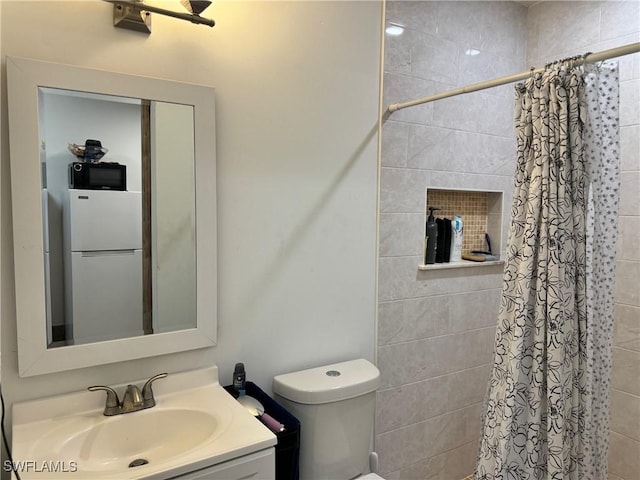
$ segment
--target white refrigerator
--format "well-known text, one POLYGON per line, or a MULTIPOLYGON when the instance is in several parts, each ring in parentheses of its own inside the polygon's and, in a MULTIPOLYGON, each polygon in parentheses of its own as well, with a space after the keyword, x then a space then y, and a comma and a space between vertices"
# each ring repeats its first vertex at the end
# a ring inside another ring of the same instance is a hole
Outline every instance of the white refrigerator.
POLYGON ((142 214, 141 193, 132 191, 90 190, 80 190, 70 189, 63 214, 65 264, 65 331, 68 344, 80 344, 143 335, 142 263, 142 214))

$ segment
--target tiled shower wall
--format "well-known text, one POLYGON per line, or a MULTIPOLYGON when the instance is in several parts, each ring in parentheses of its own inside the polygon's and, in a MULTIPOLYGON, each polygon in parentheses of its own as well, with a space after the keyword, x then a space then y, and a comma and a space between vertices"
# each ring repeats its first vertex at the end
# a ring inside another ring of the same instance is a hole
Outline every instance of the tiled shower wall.
MULTIPOLYGON (((452 98, 394 113, 384 124, 383 135, 380 237, 378 362, 383 376, 383 386, 379 393, 376 444, 381 459, 380 470, 388 479, 423 479, 458 480, 473 471, 484 394, 491 355, 501 276, 500 267, 477 267, 467 270, 418 272, 425 222, 424 188, 441 188, 505 190, 504 211, 509 212, 513 168, 512 85, 452 98)), ((406 26, 403 36, 385 38, 384 104, 403 101, 516 72, 563 57, 609 48, 640 40, 639 2, 539 2, 529 8, 510 2, 401 2, 392 0, 387 2, 386 21, 406 26), (479 51, 478 55, 465 55, 471 49, 479 51)), ((616 318, 611 423, 610 480, 630 480, 640 478, 640 275, 640 57, 636 55, 621 58, 621 111, 622 181, 616 289, 616 318)))
MULTIPOLYGON (((619 215, 619 235, 616 267, 614 361, 612 378, 609 480, 637 480, 640 475, 640 221, 640 54, 620 58, 621 196, 619 215)), ((528 22, 528 63, 537 65, 556 58, 561 58, 590 51, 594 52, 640 41, 640 2, 636 0, 625 2, 544 2, 530 7, 528 22)))
MULTIPOLYGON (((423 479, 460 480, 472 472, 479 438, 482 403, 489 374, 502 274, 501 266, 478 266, 454 270, 420 271, 425 224, 425 193, 428 188, 504 191, 505 212, 510 206, 514 167, 513 86, 506 86, 410 108, 392 114, 383 127, 380 234, 378 355, 383 384, 378 395, 376 449, 380 455, 380 473, 388 479, 423 479)), ((513 2, 410 2, 390 0, 386 6, 386 22, 406 26, 403 35, 385 38, 384 105, 411 99, 524 70, 526 8, 513 2)))

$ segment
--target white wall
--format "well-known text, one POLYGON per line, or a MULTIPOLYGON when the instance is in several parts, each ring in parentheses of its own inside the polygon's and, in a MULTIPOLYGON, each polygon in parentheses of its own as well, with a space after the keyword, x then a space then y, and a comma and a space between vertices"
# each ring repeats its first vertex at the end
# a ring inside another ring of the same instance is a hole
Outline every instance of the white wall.
MULTIPOLYGON (((215 86, 217 94, 218 223, 219 239, 219 344, 215 348, 24 379, 17 377, 16 332, 13 275, 6 91, 2 91, 1 235, 2 315, 2 387, 9 402, 83 388, 96 383, 110 384, 148 376, 163 370, 174 371, 217 363, 223 382, 230 382, 234 362, 244 361, 249 378, 269 390, 273 374, 354 357, 374 358, 376 250, 377 134, 381 8, 380 2, 216 2, 205 12, 218 22, 214 29, 154 14, 152 35, 112 28, 112 6, 104 2, 2 2, 2 74, 7 54, 215 86)), ((163 7, 180 9, 178 2, 162 2, 163 7)))

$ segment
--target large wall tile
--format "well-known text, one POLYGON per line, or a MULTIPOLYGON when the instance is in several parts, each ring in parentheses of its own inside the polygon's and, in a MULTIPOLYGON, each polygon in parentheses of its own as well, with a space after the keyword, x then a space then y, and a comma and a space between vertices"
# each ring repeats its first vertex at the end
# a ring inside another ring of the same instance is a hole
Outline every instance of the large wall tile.
POLYGON ((457 332, 477 329, 485 327, 496 326, 501 293, 500 289, 488 289, 483 291, 469 292, 449 296, 450 306, 450 324, 452 332, 457 332))
POLYGON ((475 404, 483 402, 486 394, 492 367, 492 364, 488 363, 487 364, 452 373, 447 376, 448 380, 447 386, 448 388, 447 396, 449 408, 453 410, 463 408, 475 404))
POLYGON ((640 341, 640 307, 617 304, 615 306, 614 335, 614 345, 629 349, 628 343, 635 343, 640 341))
POLYGON ((378 320, 378 345, 385 345, 427 338, 446 334, 451 332, 450 321, 450 308, 451 302, 449 296, 431 296, 381 303, 379 307, 378 320))
POLYGON ((400 472, 400 480, 414 480, 418 479, 423 480, 447 480, 446 473, 444 470, 445 454, 434 457, 431 457, 427 459, 403 468, 400 472))
POLYGON ((435 170, 450 172, 511 175, 514 170, 515 143, 513 138, 497 136, 446 128, 418 125, 414 125, 409 128, 407 158, 407 167, 435 170))
POLYGON ((527 8, 516 2, 493 1, 485 3, 481 13, 482 28, 480 50, 489 52, 517 59, 518 63, 516 73, 522 69, 525 52, 525 39, 523 33, 526 29, 527 8))
POLYGON ((380 210, 384 213, 424 213, 426 210, 426 187, 430 182, 430 172, 419 170, 412 170, 392 168, 382 168, 381 175, 380 210))
POLYGON ((435 456, 442 453, 450 451, 455 448, 478 439, 481 425, 480 420, 483 407, 481 404, 475 404, 460 410, 453 411, 441 416, 430 419, 425 422, 425 428, 427 432, 427 437, 431 440, 427 446, 427 457, 435 456))
POLYGON ((461 480, 465 478, 474 471, 478 449, 478 441, 476 440, 461 446, 443 454, 445 456, 444 477, 446 479, 450 479, 461 480))
POLYGON ((472 267, 461 269, 418 271, 417 267, 424 259, 420 256, 414 257, 382 257, 379 261, 380 274, 379 287, 379 302, 387 301, 463 292, 477 290, 483 290, 501 285, 502 265, 482 266, 472 267))
POLYGON ((640 397, 640 352, 632 351, 618 347, 613 347, 613 354, 612 382, 612 388, 640 397))
POLYGON ((623 171, 636 171, 640 170, 640 125, 632 125, 620 128, 620 169, 623 171))
POLYGON ((381 388, 395 387, 426 380, 445 373, 444 362, 442 358, 433 358, 433 354, 442 342, 431 338, 378 347, 378 362, 381 373, 381 388))
POLYGON ((437 30, 435 2, 426 5, 421 1, 403 1, 391 0, 386 3, 386 20, 406 26, 406 27, 428 33, 435 34, 437 30))
POLYGON ((543 61, 550 61, 563 55, 578 54, 583 50, 599 41, 600 7, 599 2, 587 2, 552 1, 548 2, 541 2, 531 7, 530 11, 539 16, 537 44, 539 53, 546 56, 543 61))
POLYGON ((640 442, 640 397, 633 395, 614 389, 611 393, 611 417, 610 426, 612 430, 640 442))
POLYGON ((640 215, 640 171, 635 171, 633 172, 622 172, 620 176, 621 185, 620 196, 619 216, 632 215, 640 215))
POLYGON ((640 124, 640 80, 637 79, 620 82, 620 126, 636 125, 640 124))
POLYGON ((640 455, 637 453, 640 452, 640 442, 634 440, 614 432, 611 432, 610 440, 609 471, 612 475, 618 476, 625 480, 634 480, 638 478, 638 472, 640 472, 640 455))
POLYGON ((407 150, 410 127, 409 124, 389 120, 384 123, 382 130, 382 136, 381 159, 382 166, 389 167, 407 167, 407 150))
POLYGON ((640 262, 628 261, 621 260, 616 262, 615 287, 615 302, 627 305, 640 306, 640 290, 638 280, 640 277, 640 262))
POLYGON ((640 261, 640 216, 620 216, 619 219, 618 238, 617 251, 617 259, 621 260, 640 261))
POLYGON ((443 1, 434 3, 437 8, 437 34, 443 38, 456 42, 466 48, 479 48, 481 44, 482 30, 483 7, 480 2, 458 1, 454 2, 443 1))
POLYGON ((639 30, 640 14, 640 3, 636 0, 628 1, 609 1, 601 2, 601 23, 600 28, 602 40, 609 39, 636 32, 639 30))
POLYGON ((425 446, 430 444, 431 440, 427 429, 429 420, 428 422, 420 422, 398 429, 376 435, 376 446, 383 447, 378 450, 380 457, 379 470, 381 475, 387 477, 386 473, 400 470, 406 466, 417 464, 427 458, 425 446))
MULTIPOLYGON (((438 93, 444 89, 441 84, 427 80, 404 75, 384 73, 383 100, 383 107, 387 108, 389 104, 409 101, 438 93)), ((433 113, 433 103, 427 103, 425 104, 416 106, 397 111, 390 115, 391 120, 426 124, 431 122, 433 113)))
POLYGON ((381 414, 377 423, 377 432, 381 433, 423 421, 429 418, 443 414, 452 409, 448 403, 450 390, 448 386, 451 376, 446 375, 379 391, 377 408, 381 414))
POLYGON ((454 163, 453 156, 456 143, 456 134, 455 130, 415 124, 410 127, 408 135, 407 160, 407 166, 411 168, 416 168, 434 170, 448 170, 447 165, 454 163))
POLYGON ((494 326, 476 331, 469 331, 442 336, 382 346, 378 347, 378 362, 381 373, 381 388, 388 388, 422 381, 439 376, 484 365, 492 361, 493 355, 493 344, 495 333, 494 326))
POLYGON ((513 102, 512 98, 499 97, 479 92, 447 98, 434 103, 433 108, 433 124, 438 126, 474 132, 510 137, 514 136, 513 113, 513 102))
MULTIPOLYGON (((463 55, 460 59, 460 72, 458 86, 464 86, 470 84, 478 83, 504 76, 520 73, 524 68, 524 64, 523 60, 510 56, 503 55, 480 49, 480 53, 476 55, 463 55)), ((505 94, 512 103, 514 96, 514 85, 510 84, 505 86, 504 88, 487 90, 485 93, 493 92, 505 96, 505 94)), ((511 117, 507 120, 511 121, 511 117)))
POLYGON ((489 290, 473 291, 457 294, 422 297, 393 301, 383 302, 379 305, 378 322, 378 346, 387 345, 471 330, 475 330, 487 327, 495 327, 497 321, 498 305, 501 291, 497 289, 489 290))
POLYGON ((380 216, 380 256, 424 255, 425 217, 424 213, 412 213, 408 214, 398 213, 382 213, 380 216))
POLYGON ((541 9, 538 4, 528 8, 526 24, 526 37, 525 41, 526 49, 525 62, 528 67, 537 66, 540 62, 540 56, 541 56, 538 42, 540 27, 540 15, 541 9))
POLYGON ((416 39, 412 42, 411 55, 411 76, 430 80, 452 86, 457 84, 458 80, 458 56, 464 54, 460 51, 460 47, 454 42, 424 33, 416 34, 416 39))
POLYGON ((620 146, 621 156, 620 167, 622 171, 636 171, 640 170, 640 125, 635 125, 633 126, 629 126, 621 127, 620 132, 620 146))
MULTIPOLYGON (((385 72, 396 74, 410 75, 411 71, 411 45, 406 40, 405 36, 411 31, 405 30, 404 34, 399 36, 385 34, 384 65, 385 72)), ((385 27, 391 26, 395 23, 387 19, 385 27)))
MULTIPOLYGON (((621 82, 639 78, 637 69, 640 58, 640 54, 633 54, 620 57, 611 60, 619 63, 619 79, 621 82)), ((601 41, 598 45, 591 50, 595 51, 601 51, 610 49, 633 43, 640 42, 640 30, 632 34, 613 38, 615 39, 601 41)), ((640 19, 635 21, 640 25, 640 19)))
POLYGON ((443 357, 447 360, 446 371, 451 372, 472 368, 489 363, 493 361, 493 351, 495 336, 495 327, 490 327, 477 330, 463 332, 451 335, 454 347, 454 352, 443 352, 443 357))

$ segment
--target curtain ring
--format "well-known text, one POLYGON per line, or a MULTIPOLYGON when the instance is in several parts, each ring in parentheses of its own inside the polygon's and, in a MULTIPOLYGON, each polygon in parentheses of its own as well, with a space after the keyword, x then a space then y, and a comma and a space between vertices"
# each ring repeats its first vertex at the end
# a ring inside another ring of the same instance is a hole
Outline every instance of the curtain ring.
POLYGON ((580 55, 577 55, 573 57, 573 62, 572 67, 577 65, 579 61, 584 56, 580 55))

